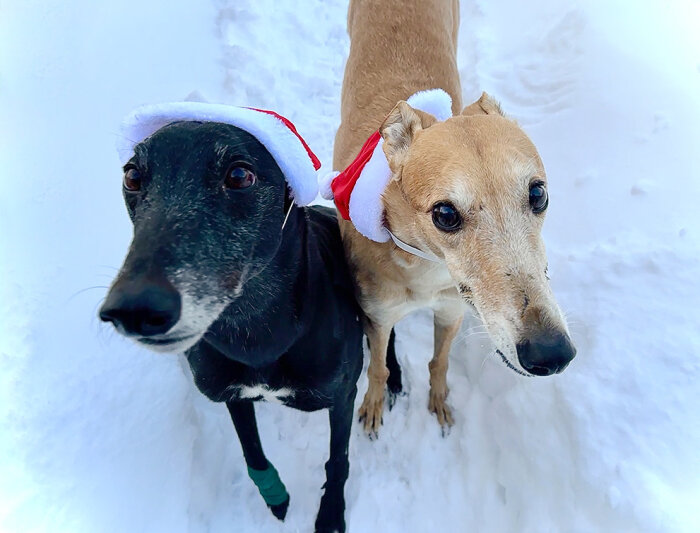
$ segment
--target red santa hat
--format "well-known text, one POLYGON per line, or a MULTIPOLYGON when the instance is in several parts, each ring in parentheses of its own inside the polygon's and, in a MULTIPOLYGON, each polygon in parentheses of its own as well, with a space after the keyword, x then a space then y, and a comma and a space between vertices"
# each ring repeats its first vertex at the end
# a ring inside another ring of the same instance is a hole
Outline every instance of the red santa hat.
POLYGON ((320 167, 321 163, 298 132, 292 122, 273 111, 251 108, 199 102, 177 102, 142 106, 136 109, 124 119, 117 148, 122 163, 126 163, 133 155, 133 147, 166 125, 181 121, 216 122, 233 125, 253 135, 270 153, 284 174, 295 203, 300 206, 308 205, 316 198, 318 191, 318 178, 316 172, 320 167))
MULTIPOLYGON (((358 155, 345 170, 328 174, 321 184, 321 195, 326 199, 334 201, 339 212, 344 219, 349 220, 362 235, 376 242, 387 242, 392 236, 384 224, 384 210, 382 195, 391 178, 392 174, 382 148, 383 140, 379 131, 375 131, 364 144, 358 155)), ((441 121, 446 120, 452 116, 452 98, 442 89, 433 89, 415 93, 406 101, 411 107, 431 114, 441 121)))

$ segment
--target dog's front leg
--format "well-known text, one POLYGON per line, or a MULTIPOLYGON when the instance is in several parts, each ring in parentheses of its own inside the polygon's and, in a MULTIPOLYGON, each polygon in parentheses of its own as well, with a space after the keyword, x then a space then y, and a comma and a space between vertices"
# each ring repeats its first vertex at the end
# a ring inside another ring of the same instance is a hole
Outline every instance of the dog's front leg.
POLYGON ((436 414, 444 435, 453 422, 451 411, 447 405, 446 400, 449 391, 446 380, 449 350, 463 320, 462 310, 449 307, 435 309, 434 317, 434 355, 429 364, 430 380, 429 411, 436 414))
POLYGON ((393 324, 381 324, 366 319, 365 329, 369 342, 371 356, 368 371, 368 388, 359 411, 359 419, 364 422, 364 429, 371 438, 377 438, 379 429, 382 421, 385 387, 389 373, 386 363, 387 350, 390 334, 393 324))
POLYGON ((355 398, 357 390, 354 386, 349 392, 336 399, 333 405, 329 410, 330 432, 330 456, 325 466, 326 478, 325 488, 315 525, 316 533, 345 532, 344 513, 345 509, 344 488, 349 471, 348 448, 353 416, 355 398))
POLYGON ((241 444, 249 475, 256 485, 260 493, 274 516, 280 520, 284 520, 289 504, 289 495, 275 468, 265 457, 260 440, 255 415, 253 401, 231 401, 226 403, 241 444))

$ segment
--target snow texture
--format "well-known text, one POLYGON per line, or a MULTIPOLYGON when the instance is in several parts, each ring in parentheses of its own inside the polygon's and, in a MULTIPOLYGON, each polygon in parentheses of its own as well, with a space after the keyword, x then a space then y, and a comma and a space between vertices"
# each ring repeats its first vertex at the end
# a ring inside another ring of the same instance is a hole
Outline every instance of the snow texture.
MULTIPOLYGON (((397 326, 397 350, 408 392, 386 415, 379 440, 370 443, 356 423, 352 435, 346 518, 350 532, 700 532, 700 283, 699 169, 700 123, 700 4, 691 0, 582 2, 563 0, 503 1, 463 0, 458 60, 466 104, 486 90, 530 133, 547 166, 552 202, 545 229, 553 288, 569 319, 578 355, 564 375, 526 380, 502 366, 477 319, 467 320, 451 351, 448 381, 456 424, 445 438, 427 409, 431 322, 428 312, 415 313, 397 326)), ((120 119, 137 105, 191 98, 273 109, 292 119, 329 170, 348 40, 345 29, 346 4, 336 0, 293 2, 262 0, 67 2, 0 2, 0 163, 3 192, 0 203, 0 530, 18 532, 294 532, 311 530, 321 493, 329 434, 326 413, 303 414, 271 403, 257 408, 263 445, 292 495, 286 523, 274 520, 249 478, 227 411, 198 394, 180 357, 153 354, 132 345, 98 322, 95 312, 126 251, 132 231, 121 200, 121 170, 114 148, 120 119)), ((367 387, 362 377, 358 402, 367 387)))

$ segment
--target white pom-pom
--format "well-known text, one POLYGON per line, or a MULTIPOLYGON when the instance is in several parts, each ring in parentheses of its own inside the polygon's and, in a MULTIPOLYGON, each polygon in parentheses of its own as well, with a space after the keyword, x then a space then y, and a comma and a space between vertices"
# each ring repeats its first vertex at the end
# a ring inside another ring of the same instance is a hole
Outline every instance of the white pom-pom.
POLYGON ((339 175, 339 171, 331 171, 322 176, 319 181, 319 191, 322 197, 327 200, 333 200, 333 193, 331 187, 332 181, 339 175))
POLYGON ((432 89, 430 90, 420 91, 412 95, 407 101, 410 106, 414 108, 431 114, 436 117, 439 121, 444 121, 453 116, 452 113, 452 101, 450 96, 442 89, 432 89))

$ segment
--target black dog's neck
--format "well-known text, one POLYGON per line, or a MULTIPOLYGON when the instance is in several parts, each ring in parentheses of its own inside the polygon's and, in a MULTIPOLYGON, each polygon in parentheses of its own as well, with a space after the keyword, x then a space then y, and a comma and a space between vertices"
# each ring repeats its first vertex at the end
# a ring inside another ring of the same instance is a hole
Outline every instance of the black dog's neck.
POLYGON ((287 297, 292 292, 297 280, 304 270, 305 247, 307 240, 307 223, 305 209, 294 205, 289 213, 284 227, 279 227, 282 234, 277 250, 270 262, 252 274, 252 278, 245 283, 239 296, 233 305, 241 312, 245 307, 249 313, 263 313, 271 307, 276 305, 276 300, 287 297))
POLYGON ((248 362, 246 355, 251 354, 245 343, 241 346, 242 338, 253 340, 256 332, 266 331, 266 338, 258 338, 255 345, 258 352, 268 341, 280 346, 281 337, 285 337, 290 345, 301 332, 295 329, 304 304, 302 296, 308 284, 306 262, 306 253, 308 225, 307 214, 304 208, 293 206, 282 231, 282 237, 275 254, 265 266, 251 273, 251 277, 245 282, 237 299, 226 308, 205 335, 204 340, 226 356, 254 366, 272 363, 282 353, 258 353, 248 362), (239 332, 246 332, 237 339, 239 332))

